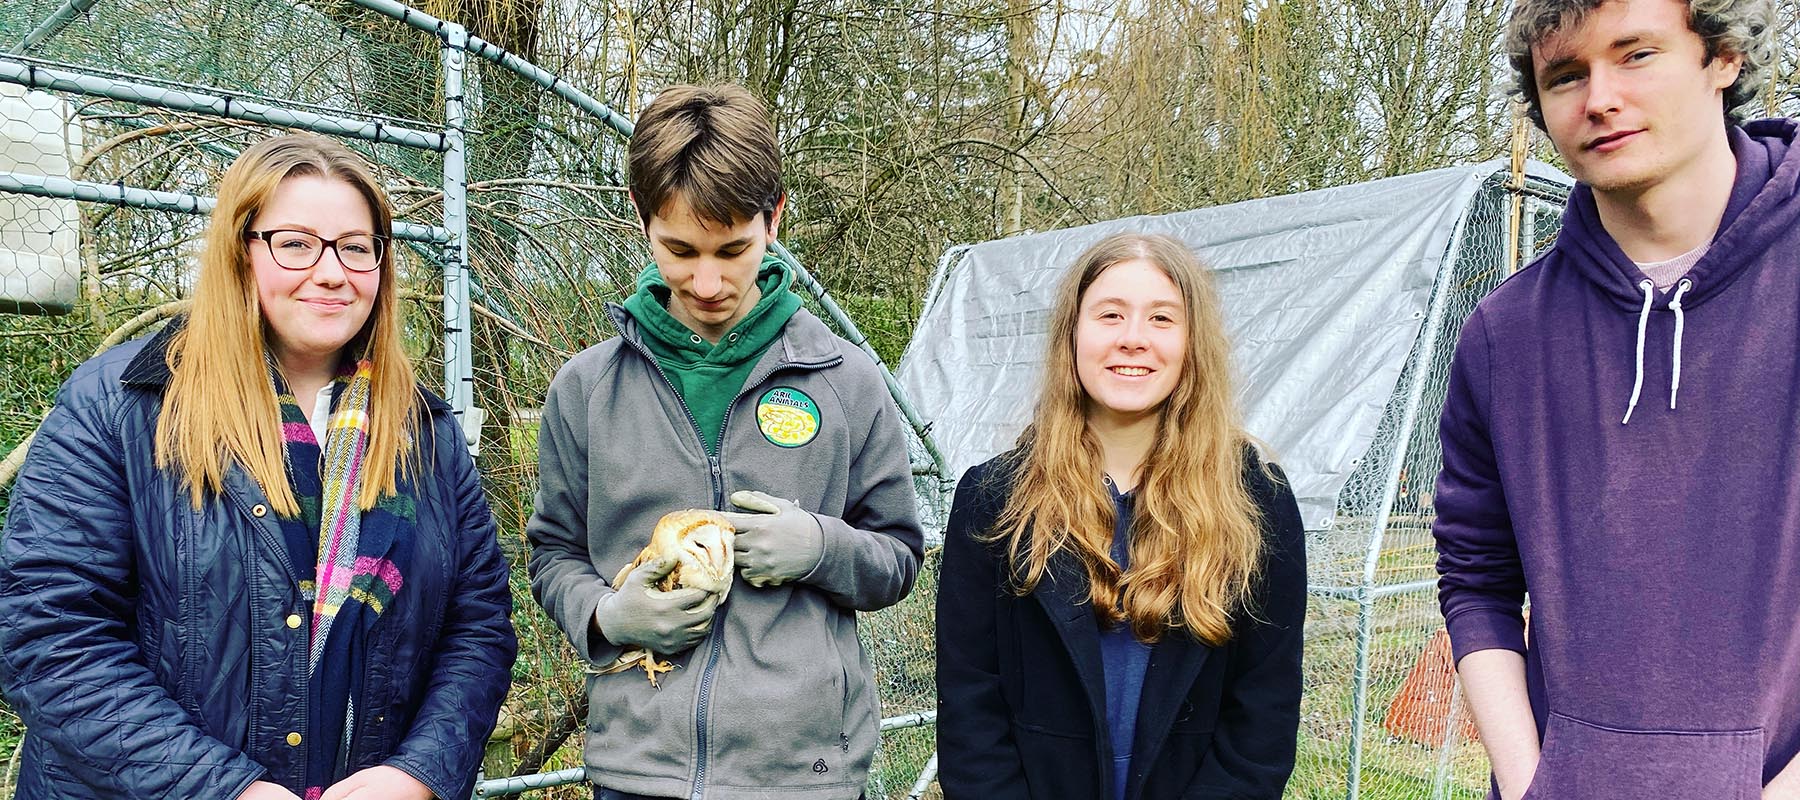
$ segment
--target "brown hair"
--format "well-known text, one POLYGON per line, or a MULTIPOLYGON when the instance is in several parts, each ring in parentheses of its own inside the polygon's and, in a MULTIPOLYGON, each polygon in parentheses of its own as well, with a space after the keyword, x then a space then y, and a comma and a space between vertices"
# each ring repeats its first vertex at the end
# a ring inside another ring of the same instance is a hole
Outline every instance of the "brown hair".
POLYGON ((1037 586, 1054 554, 1070 551, 1086 568, 1094 611, 1107 626, 1127 620, 1138 640, 1153 642, 1169 629, 1180 629, 1213 646, 1230 639, 1232 618, 1244 610, 1262 550, 1261 517, 1244 481, 1245 457, 1252 442, 1241 426, 1221 308, 1208 272, 1181 242, 1165 236, 1126 233, 1108 237, 1087 249, 1061 280, 1051 312, 1044 378, 1032 422, 1021 437, 1017 484, 988 539, 1006 542, 1015 592, 1024 596, 1037 586), (1122 572, 1110 555, 1115 518, 1113 505, 1101 482, 1102 466, 1100 444, 1087 425, 1088 396, 1076 373, 1074 339, 1081 300, 1090 285, 1109 267, 1142 258, 1170 277, 1183 301, 1188 328, 1179 381, 1159 411, 1157 439, 1143 466, 1130 533, 1130 572, 1122 572))
MULTIPOLYGON (((1705 65, 1721 55, 1734 54, 1743 59, 1738 79, 1724 92, 1723 113, 1729 122, 1741 121, 1741 110, 1757 97, 1777 56, 1772 31, 1776 14, 1771 0, 1687 0, 1689 29, 1701 38, 1705 47, 1705 65)), ((1512 93, 1527 106, 1527 114, 1540 129, 1545 129, 1531 49, 1552 35, 1579 24, 1587 15, 1609 0, 1517 0, 1506 26, 1505 48, 1516 77, 1512 93)))
MULTIPOLYGON (((373 213, 373 232, 386 237, 392 228, 392 207, 364 159, 338 142, 318 136, 292 135, 265 140, 247 148, 225 172, 206 232, 192 306, 185 327, 173 337, 166 355, 171 374, 155 436, 157 466, 181 472, 197 508, 208 492, 219 493, 229 461, 240 463, 264 490, 278 514, 295 517, 300 511, 286 474, 279 408, 264 357, 270 335, 263 317, 245 232, 289 176, 316 176, 347 182, 364 197, 373 213)), ((416 434, 418 392, 411 364, 403 347, 392 246, 383 249, 378 288, 370 317, 345 349, 374 363, 368 421, 369 439, 359 506, 370 510, 381 496, 395 493, 403 445, 416 434)))
POLYGON ((771 216, 785 193, 781 175, 782 153, 766 106, 746 89, 733 85, 700 86, 680 85, 667 88, 641 113, 628 148, 630 191, 644 225, 679 193, 702 219, 728 226, 754 218, 759 213, 771 216))

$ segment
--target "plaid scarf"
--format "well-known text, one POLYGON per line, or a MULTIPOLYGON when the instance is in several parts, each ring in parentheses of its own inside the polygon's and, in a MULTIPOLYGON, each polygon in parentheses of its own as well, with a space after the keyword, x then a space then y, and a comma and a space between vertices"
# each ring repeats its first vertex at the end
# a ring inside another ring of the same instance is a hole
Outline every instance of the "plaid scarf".
POLYGON ((300 406, 271 357, 269 370, 279 401, 288 477, 301 511, 297 518, 278 517, 292 568, 299 577, 301 594, 311 605, 307 675, 307 719, 304 799, 316 800, 328 786, 347 776, 349 751, 356 719, 355 702, 362 689, 371 629, 403 585, 402 573, 412 552, 415 512, 412 487, 403 483, 398 494, 382 498, 374 509, 364 512, 357 506, 364 476, 372 363, 363 359, 333 379, 332 410, 322 448, 300 406))

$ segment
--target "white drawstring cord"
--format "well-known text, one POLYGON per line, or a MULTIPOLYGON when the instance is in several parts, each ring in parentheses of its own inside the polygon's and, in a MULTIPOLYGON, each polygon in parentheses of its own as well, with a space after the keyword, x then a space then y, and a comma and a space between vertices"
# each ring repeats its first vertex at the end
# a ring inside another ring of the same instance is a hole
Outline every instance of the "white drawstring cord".
POLYGON ((1680 297, 1693 285, 1689 279, 1682 279, 1679 283, 1676 291, 1668 306, 1675 313, 1675 321, 1672 363, 1672 381, 1669 408, 1675 411, 1681 380, 1681 363, 1683 343, 1684 315, 1680 297))
POLYGON ((1636 346, 1635 380, 1627 411, 1621 424, 1627 424, 1639 400, 1644 377, 1644 360, 1645 340, 1655 284, 1647 279, 1637 284, 1644 293, 1644 303, 1639 317, 1636 346))

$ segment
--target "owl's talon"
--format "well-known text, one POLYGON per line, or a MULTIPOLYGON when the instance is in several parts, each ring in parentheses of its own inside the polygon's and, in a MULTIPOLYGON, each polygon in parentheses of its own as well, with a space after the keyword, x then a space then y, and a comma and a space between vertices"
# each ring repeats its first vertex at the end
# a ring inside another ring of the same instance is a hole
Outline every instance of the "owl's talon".
POLYGON ((646 673, 653 688, 660 690, 658 675, 663 673, 672 672, 675 666, 670 661, 658 661, 653 655, 644 659, 640 665, 646 673))

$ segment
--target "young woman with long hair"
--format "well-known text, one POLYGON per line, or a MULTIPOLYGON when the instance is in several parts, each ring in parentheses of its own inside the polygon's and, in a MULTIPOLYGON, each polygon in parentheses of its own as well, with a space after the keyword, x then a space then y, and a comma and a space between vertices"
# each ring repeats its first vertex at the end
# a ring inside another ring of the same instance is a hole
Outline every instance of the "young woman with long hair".
POLYGON ((1061 281, 1050 315, 1044 377, 1035 412, 1016 449, 969 470, 959 483, 946 536, 937 604, 940 783, 948 800, 1234 798, 1278 798, 1293 767, 1301 683, 1300 664, 1305 596, 1304 538, 1296 503, 1278 467, 1263 461, 1241 425, 1221 309, 1208 273, 1182 243, 1167 237, 1120 233, 1090 247, 1061 281))
POLYGON ((284 136, 252 145, 226 170, 205 238, 191 310, 158 332, 90 359, 64 385, 14 487, 0 551, 0 688, 26 724, 16 798, 198 797, 255 800, 363 800, 468 796, 507 684, 516 649, 505 560, 459 427, 447 406, 417 385, 401 339, 389 201, 364 160, 342 145, 316 136, 284 136))

